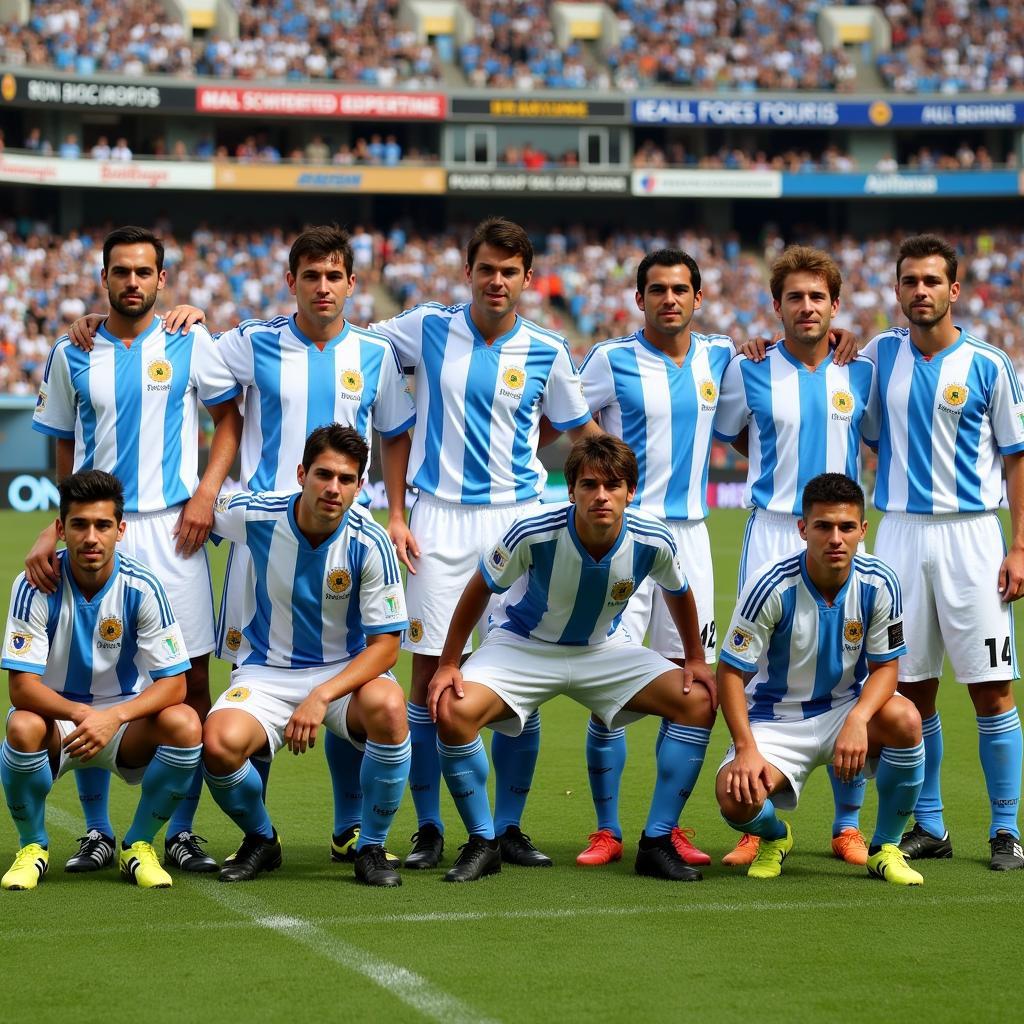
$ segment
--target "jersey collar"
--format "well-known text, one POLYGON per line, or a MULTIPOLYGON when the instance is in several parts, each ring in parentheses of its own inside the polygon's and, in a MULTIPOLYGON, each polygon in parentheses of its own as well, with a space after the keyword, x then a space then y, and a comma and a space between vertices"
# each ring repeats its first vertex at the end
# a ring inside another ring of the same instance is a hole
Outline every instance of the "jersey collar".
POLYGON ((154 316, 153 320, 149 327, 134 339, 129 347, 124 344, 123 340, 113 335, 107 330, 105 322, 99 325, 97 334, 113 344, 128 351, 134 351, 137 347, 141 348, 141 343, 162 326, 162 321, 159 316, 154 316))
POLYGON ((498 336, 489 346, 473 321, 470 313, 471 303, 466 303, 463 308, 464 318, 473 340, 474 344, 498 352, 504 343, 516 334, 521 324, 521 318, 516 314, 513 326, 507 333, 498 336))
POLYGON ((809 592, 821 609, 829 609, 842 607, 845 601, 846 595, 854 576, 854 562, 851 558, 849 575, 831 603, 823 597, 811 579, 807 570, 807 555, 806 550, 801 553, 799 562, 802 578, 809 592))
POLYGON ((624 511, 619 534, 614 544, 601 559, 595 559, 585 547, 579 537, 575 525, 575 504, 570 504, 568 508, 568 531, 573 543, 583 559, 585 564, 596 565, 605 565, 609 563, 624 541, 627 531, 626 512, 624 511))
POLYGON ((775 346, 775 350, 779 352, 782 358, 783 358, 800 371, 807 374, 814 374, 831 364, 833 360, 833 351, 830 349, 824 360, 813 370, 811 370, 791 353, 786 347, 784 339, 775 346))
POLYGON ((301 548, 307 551, 318 551, 326 549, 338 539, 348 522, 351 509, 346 510, 334 532, 314 547, 309 541, 299 527, 297 523, 296 511, 301 492, 296 492, 288 503, 288 522, 301 548))
POLYGON ((958 349, 964 344, 967 334, 961 327, 957 327, 958 337, 956 341, 951 345, 933 354, 930 357, 921 352, 914 343, 908 331, 907 340, 915 360, 928 363, 934 365, 939 363, 952 353, 958 349))
POLYGON ((296 314, 292 314, 289 319, 292 331, 296 337, 310 348, 319 351, 326 351, 341 342, 348 334, 350 325, 347 320, 343 320, 343 326, 342 330, 325 344, 322 350, 318 348, 315 342, 303 333, 298 327, 296 314))
POLYGON ((85 604, 95 606, 99 604, 102 599, 112 587, 116 578, 120 573, 121 562, 119 554, 115 550, 112 572, 103 586, 92 598, 86 598, 80 589, 74 577, 71 567, 69 557, 64 557, 62 567, 76 603, 85 604))
POLYGON ((694 342, 695 335, 691 332, 690 343, 687 353, 682 363, 678 364, 665 353, 654 345, 646 337, 642 328, 636 332, 634 336, 640 346, 663 361, 669 369, 677 371, 685 369, 692 362, 696 346, 694 342))

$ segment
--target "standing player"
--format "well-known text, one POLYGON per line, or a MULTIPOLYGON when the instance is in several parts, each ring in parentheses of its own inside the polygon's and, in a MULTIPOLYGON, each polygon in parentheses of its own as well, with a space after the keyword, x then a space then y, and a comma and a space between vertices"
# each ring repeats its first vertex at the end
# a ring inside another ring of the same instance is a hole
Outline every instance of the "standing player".
POLYGON ((478 732, 485 726, 516 736, 541 704, 563 692, 588 707, 610 729, 652 713, 668 722, 657 756, 657 776, 651 808, 636 858, 636 873, 677 881, 699 881, 701 873, 681 858, 670 836, 703 763, 715 714, 714 683, 704 659, 695 605, 670 533, 659 520, 641 511, 626 510, 637 489, 638 467, 634 452, 619 438, 606 435, 576 441, 564 466, 570 503, 518 519, 482 559, 459 601, 429 693, 430 709, 438 724, 438 747, 446 781, 469 833, 469 842, 444 880, 463 883, 500 871, 502 857, 487 799, 487 760, 478 732), (682 669, 650 649, 636 645, 619 625, 631 593, 649 576, 664 588, 670 613, 684 642, 688 668, 682 669), (492 593, 505 594, 485 640, 460 669, 463 648, 492 593), (691 689, 692 679, 704 685, 691 689))
POLYGON ((308 438, 297 474, 301 492, 226 495, 217 505, 215 532, 249 548, 240 642, 230 688, 218 699, 207 720, 203 733, 206 779, 217 803, 244 831, 243 843, 220 871, 221 882, 250 880, 281 865, 281 846, 264 804, 261 779, 249 758, 273 756, 285 745, 297 755, 313 746, 321 723, 341 740, 365 749, 361 767, 362 811, 355 858, 356 879, 373 886, 399 886, 402 879, 387 861, 383 845, 409 776, 410 746, 403 693, 390 672, 398 656, 401 630, 408 628, 399 565, 387 533, 353 503, 363 481, 369 448, 356 430, 334 424, 316 428, 308 438))
MULTIPOLYGON (((516 309, 522 292, 531 282, 533 247, 523 227, 498 217, 480 223, 468 244, 465 274, 472 291, 471 303, 448 307, 429 302, 372 327, 392 340, 404 368, 414 367, 416 417, 408 482, 419 491, 409 524, 419 552, 393 531, 400 557, 419 554, 407 580, 410 623, 404 646, 413 653, 409 714, 414 760, 410 778, 419 829, 405 867, 435 868, 443 853, 443 826, 440 815, 440 776, 435 727, 425 705, 428 684, 435 672, 454 608, 482 553, 513 521, 536 508, 547 474, 536 455, 542 416, 573 438, 599 430, 592 421, 564 339, 518 316, 516 309)), ((539 744, 539 717, 534 716, 517 739, 496 733, 492 749, 497 780, 496 815, 504 860, 526 866, 547 866, 552 862, 520 830, 520 817, 532 780, 539 744)))
MULTIPOLYGON (((782 322, 784 337, 760 363, 739 355, 730 365, 724 377, 715 426, 715 433, 749 455, 745 503, 753 508, 746 528, 740 562, 739 588, 760 565, 775 562, 802 546, 798 523, 803 489, 809 480, 823 472, 840 472, 859 480, 861 439, 877 437, 877 391, 874 368, 868 359, 858 358, 840 368, 833 358, 829 340, 831 321, 838 311, 842 280, 837 266, 825 252, 802 246, 788 247, 771 266, 770 286, 776 314, 782 322)), ((846 784, 830 769, 836 811, 833 823, 832 853, 851 863, 864 864, 868 853, 858 824, 865 786, 862 776, 846 784)), ((746 837, 726 858, 726 863, 748 864, 756 851, 756 837, 746 837)))
POLYGON ((9 672, 11 709, 7 719, 7 738, 0 748, 0 777, 21 844, 13 866, 2 878, 3 889, 32 890, 47 872, 49 853, 44 806, 54 780, 67 772, 97 765, 142 788, 134 819, 124 835, 118 859, 122 876, 143 888, 169 888, 173 881, 160 865, 151 843, 194 776, 200 757, 201 724, 195 711, 181 702, 186 694, 184 640, 161 584, 147 566, 116 552, 117 542, 125 533, 123 489, 116 477, 100 470, 85 470, 65 477, 60 483, 60 511, 55 533, 67 546, 56 558, 57 586, 49 595, 32 586, 23 572, 14 583, 1 666, 9 672))
MULTIPOLYGON (((161 240, 143 228, 123 226, 104 238, 101 282, 108 292, 110 312, 89 353, 75 347, 65 338, 57 342, 48 359, 33 420, 33 428, 55 437, 58 480, 80 468, 105 468, 124 483, 127 530, 120 550, 144 563, 162 581, 181 627, 191 667, 187 673, 187 702, 203 720, 210 706, 208 657, 214 646, 212 584, 204 545, 213 519, 213 504, 235 456, 241 424, 235 400, 241 389, 214 358, 212 341, 205 328, 197 326, 186 332, 169 332, 152 308, 166 281, 161 240), (199 401, 208 407, 216 425, 208 465, 200 481, 197 474, 199 401)), ((107 799, 109 776, 99 771, 77 772, 88 832, 66 869, 73 871, 97 870, 112 861, 114 849, 107 799)), ((48 594, 58 587, 55 529, 43 531, 26 560, 28 582, 48 594)), ((190 831, 201 783, 198 770, 188 798, 189 830, 177 838, 184 852, 172 859, 186 871, 211 871, 217 868, 190 831)))
MULTIPOLYGON (((663 520, 674 540, 694 595, 706 662, 715 661, 714 583, 711 553, 705 520, 707 483, 714 418, 723 376, 736 350, 730 338, 720 335, 702 335, 691 330, 691 321, 702 300, 700 269, 693 258, 680 250, 666 249, 646 254, 637 270, 636 303, 644 315, 644 327, 633 335, 598 344, 588 355, 579 371, 588 405, 603 429, 625 440, 638 455, 639 478, 634 505, 663 520)), ((621 859, 622 836, 618 813, 618 797, 626 756, 625 729, 609 730, 593 715, 587 732, 587 765, 599 827, 577 859, 579 864, 598 865, 621 859)), ((650 576, 632 596, 622 616, 623 627, 639 643, 650 630, 650 647, 682 668, 685 660, 681 638, 650 576)), ((694 847, 684 831, 676 827, 671 834, 680 856, 690 864, 709 864, 711 858, 694 847)))
POLYGON ((856 554, 866 529, 863 490, 845 474, 829 473, 813 478, 804 490, 799 530, 806 549, 755 571, 743 588, 722 650, 718 676, 722 707, 733 741, 718 773, 716 792, 725 820, 737 830, 762 839, 747 876, 764 879, 778 876, 794 842, 789 824, 776 816, 776 806, 795 808, 807 776, 818 766, 830 762, 840 779, 849 780, 861 773, 869 759, 877 759, 878 818, 866 861, 868 874, 898 885, 921 885, 924 879, 908 865, 896 843, 922 785, 924 758, 920 718, 910 702, 896 694, 897 660, 905 652, 900 587, 896 574, 879 559, 856 554))
POLYGON ((1024 868, 1018 822, 1023 736, 1010 682, 1018 676, 1011 605, 1024 591, 1024 396, 1007 354, 973 337, 953 323, 953 307, 960 294, 956 251, 939 237, 924 235, 905 240, 898 252, 896 294, 910 328, 892 328, 872 340, 863 352, 877 365, 882 414, 875 505, 885 514, 874 550, 892 565, 906 589, 908 655, 900 661, 900 690, 914 702, 922 716, 927 759, 924 786, 915 810, 915 824, 900 845, 910 859, 953 856, 944 820, 940 784, 943 739, 936 701, 944 650, 948 652, 957 680, 966 685, 976 713, 980 758, 991 804, 990 845, 993 871, 1024 868), (1013 529, 1010 552, 1006 551, 996 512, 1002 496, 1002 462, 1013 529))

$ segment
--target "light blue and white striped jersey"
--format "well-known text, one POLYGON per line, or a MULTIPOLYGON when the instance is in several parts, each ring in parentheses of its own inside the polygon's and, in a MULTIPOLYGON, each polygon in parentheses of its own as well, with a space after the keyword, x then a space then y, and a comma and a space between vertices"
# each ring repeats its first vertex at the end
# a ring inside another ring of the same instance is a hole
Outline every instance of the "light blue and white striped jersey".
POLYGON ((480 560, 480 570, 491 591, 505 595, 492 616, 492 626, 540 641, 576 646, 599 644, 617 630, 628 600, 648 575, 668 592, 683 593, 689 588, 671 535, 661 522, 642 510, 626 508, 619 537, 609 552, 598 562, 585 550, 575 530, 575 505, 568 503, 517 520, 498 543, 480 560))
POLYGON ((343 662, 365 649, 367 634, 399 633, 409 626, 397 557, 387 532, 357 505, 350 508, 333 534, 313 548, 297 526, 296 509, 300 493, 238 493, 223 493, 215 505, 215 534, 248 547, 250 554, 242 611, 242 636, 234 658, 237 665, 264 665, 282 668, 309 668, 343 662))
POLYGON ((838 472, 860 481, 860 440, 876 440, 878 428, 878 398, 874 367, 868 359, 858 358, 843 368, 834 365, 831 354, 812 373, 779 343, 770 348, 763 362, 757 363, 739 355, 725 372, 715 425, 715 435, 729 442, 749 426, 748 471, 744 500, 745 506, 794 515, 800 514, 803 489, 809 480, 824 472, 838 472))
POLYGON ((956 343, 927 360, 911 341, 908 328, 893 328, 873 338, 861 353, 877 366, 881 411, 877 472, 874 502, 879 510, 917 514, 971 513, 997 509, 1002 496, 1001 455, 1024 451, 1024 394, 1007 354, 962 331, 956 343))
POLYGON ((60 579, 56 592, 48 596, 30 585, 22 572, 14 582, 0 668, 40 675, 44 684, 69 700, 85 704, 129 698, 147 687, 150 681, 186 672, 190 667, 185 644, 162 585, 146 566, 128 557, 115 553, 113 572, 101 590, 88 600, 82 595, 70 571, 66 550, 59 551, 60 579))
POLYGON ((639 465, 639 480, 634 505, 665 520, 698 520, 707 517, 706 493, 713 427, 723 376, 736 351, 732 340, 725 336, 692 333, 689 351, 681 367, 648 341, 641 330, 630 336, 599 343, 588 354, 579 370, 590 412, 600 415, 602 429, 623 439, 636 453, 639 465))
POLYGON ((906 653, 903 634, 902 599, 899 583, 892 569, 877 558, 858 554, 853 559, 849 578, 830 605, 824 600, 806 572, 806 551, 760 569, 742 588, 719 658, 741 671, 755 673, 746 688, 750 721, 790 721, 808 719, 856 699, 868 674, 868 662, 885 662, 906 653))
POLYGON ((548 475, 537 456, 541 416, 545 416, 561 431, 584 424, 591 418, 564 338, 518 316, 513 328, 488 346, 471 319, 469 304, 448 307, 428 302, 370 328, 387 336, 394 344, 403 368, 414 367, 416 419, 408 477, 409 484, 444 501, 476 505, 512 503, 534 499, 542 493, 548 475))
POLYGON ((245 391, 244 424, 240 453, 242 486, 255 491, 293 490, 306 439, 314 428, 334 422, 355 428, 370 445, 372 427, 388 438, 409 429, 415 418, 415 410, 393 348, 386 338, 346 322, 341 332, 320 349, 300 331, 294 315, 270 320, 247 320, 217 338, 216 354, 245 391))
POLYGON ((242 390, 213 354, 213 341, 205 328, 197 325, 188 333, 167 334, 159 317, 128 346, 100 326, 91 352, 81 351, 64 337, 57 342, 48 357, 33 419, 33 427, 42 433, 75 441, 73 469, 101 469, 115 474, 124 486, 126 512, 158 512, 188 501, 198 485, 198 402, 211 406, 235 398, 242 390))

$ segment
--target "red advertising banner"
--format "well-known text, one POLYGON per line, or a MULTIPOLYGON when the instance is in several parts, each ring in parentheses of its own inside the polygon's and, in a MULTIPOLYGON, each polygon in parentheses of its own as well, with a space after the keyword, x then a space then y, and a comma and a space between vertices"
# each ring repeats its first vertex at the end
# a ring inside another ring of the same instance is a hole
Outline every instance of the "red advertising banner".
POLYGON ((240 87, 203 87, 196 88, 195 110, 201 113, 229 113, 245 115, 292 117, 417 120, 443 120, 447 114, 447 97, 439 93, 415 93, 343 92, 324 90, 271 89, 240 87))

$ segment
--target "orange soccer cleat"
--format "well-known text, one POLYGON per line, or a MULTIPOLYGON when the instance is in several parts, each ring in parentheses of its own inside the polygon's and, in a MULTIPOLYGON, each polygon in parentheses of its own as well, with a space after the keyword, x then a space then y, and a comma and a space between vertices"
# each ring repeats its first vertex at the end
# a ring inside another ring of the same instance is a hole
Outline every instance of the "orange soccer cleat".
POLYGON ((576 863, 582 866, 602 866, 612 862, 621 860, 623 852, 623 844, 609 829, 601 829, 589 835, 588 840, 588 847, 577 856, 576 863))
POLYGON ((750 834, 744 833, 735 847, 722 858, 722 863, 731 866, 745 866, 752 863, 758 852, 760 841, 759 837, 750 834))
POLYGON ((841 830, 839 834, 832 839, 831 845, 832 851, 835 857, 853 865, 864 866, 868 859, 868 849, 863 835, 858 828, 848 827, 841 830))

